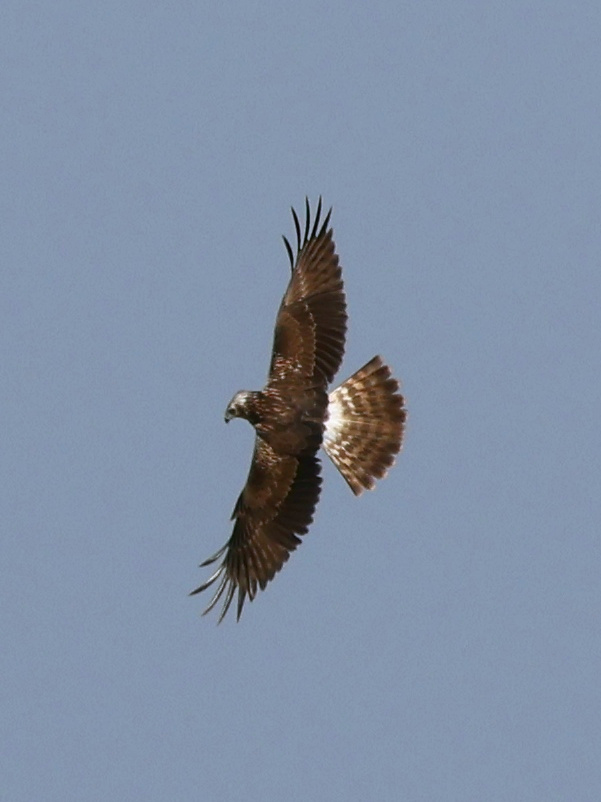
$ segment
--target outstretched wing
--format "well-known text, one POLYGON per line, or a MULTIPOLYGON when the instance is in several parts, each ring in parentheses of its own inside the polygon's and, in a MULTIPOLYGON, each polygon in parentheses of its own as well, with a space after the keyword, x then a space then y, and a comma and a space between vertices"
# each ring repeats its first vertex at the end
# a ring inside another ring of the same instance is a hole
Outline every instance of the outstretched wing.
POLYGON ((281 568, 300 541, 299 536, 305 534, 312 521, 321 486, 320 463, 316 456, 280 456, 261 438, 257 436, 253 457, 247 482, 237 502, 232 516, 235 520, 234 530, 228 543, 214 555, 203 563, 201 568, 224 558, 210 579, 190 594, 201 592, 219 580, 217 590, 203 614, 208 613, 225 593, 223 607, 219 619, 219 623, 227 613, 237 589, 237 618, 239 619, 247 596, 252 602, 259 587, 262 591, 281 568))
POLYGON ((317 384, 327 387, 340 367, 344 351, 347 320, 345 296, 338 257, 336 253, 332 230, 329 226, 331 209, 320 226, 322 203, 320 197, 314 221, 311 226, 309 203, 306 199, 306 219, 303 233, 296 211, 291 209, 296 231, 296 255, 285 236, 284 241, 291 262, 292 275, 276 319, 273 351, 269 374, 269 385, 292 382, 306 386, 317 384))

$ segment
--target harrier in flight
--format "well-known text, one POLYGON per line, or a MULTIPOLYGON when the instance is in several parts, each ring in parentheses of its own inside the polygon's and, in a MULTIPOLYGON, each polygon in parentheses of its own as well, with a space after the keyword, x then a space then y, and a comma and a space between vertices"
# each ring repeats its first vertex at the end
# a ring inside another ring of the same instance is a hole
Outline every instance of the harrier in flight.
POLYGON ((225 412, 226 423, 236 416, 247 420, 255 427, 256 439, 248 478, 233 510, 234 529, 229 541, 200 567, 221 561, 212 576, 190 595, 200 593, 218 581, 214 596, 204 613, 211 611, 223 596, 224 600, 219 622, 225 616, 237 591, 237 616, 239 620, 246 597, 253 601, 259 587, 262 591, 295 550, 312 522, 321 487, 319 450, 322 446, 355 495, 374 486, 376 480, 384 477, 400 450, 406 413, 399 385, 382 359, 377 355, 328 395, 328 388, 340 366, 344 351, 347 319, 345 295, 330 222, 331 209, 321 224, 321 198, 312 225, 308 200, 304 228, 292 208, 296 237, 296 253, 284 236, 291 267, 291 277, 276 318, 273 349, 267 383, 262 391, 240 391, 232 398, 225 412))

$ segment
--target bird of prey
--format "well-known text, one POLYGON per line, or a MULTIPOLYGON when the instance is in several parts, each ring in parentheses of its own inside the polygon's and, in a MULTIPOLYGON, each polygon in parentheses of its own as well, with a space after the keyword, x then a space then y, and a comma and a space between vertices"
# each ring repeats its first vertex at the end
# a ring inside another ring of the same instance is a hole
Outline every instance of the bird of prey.
POLYGON ((221 561, 211 577, 190 595, 200 593, 218 581, 215 594, 204 613, 208 613, 224 597, 219 623, 224 618, 237 591, 237 619, 247 597, 252 601, 282 567, 311 525, 321 486, 319 450, 322 446, 355 495, 373 487, 376 480, 385 476, 401 446, 406 412, 397 381, 381 358, 377 355, 328 395, 328 389, 342 362, 347 324, 346 300, 330 222, 331 208, 321 223, 322 202, 320 198, 312 225, 308 198, 303 229, 294 208, 292 213, 296 234, 296 253, 284 236, 291 267, 291 276, 276 318, 272 357, 266 386, 260 391, 241 391, 235 394, 224 413, 226 423, 236 416, 248 420, 255 428, 256 438, 249 476, 233 510, 234 529, 229 541, 200 567, 221 561))

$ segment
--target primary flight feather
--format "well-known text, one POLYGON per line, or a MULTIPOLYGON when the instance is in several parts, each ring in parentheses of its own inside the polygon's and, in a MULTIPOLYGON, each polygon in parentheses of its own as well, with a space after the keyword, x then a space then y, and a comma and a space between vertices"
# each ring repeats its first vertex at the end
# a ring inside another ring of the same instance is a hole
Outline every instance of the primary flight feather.
POLYGON ((248 478, 231 516, 235 522, 231 538, 217 553, 201 564, 202 568, 222 560, 211 577, 190 595, 198 593, 219 582, 205 614, 224 598, 219 621, 225 616, 237 592, 237 618, 241 613, 247 596, 252 601, 281 568, 310 526, 321 489, 319 450, 322 446, 356 495, 374 486, 376 480, 385 476, 401 446, 406 413, 398 382, 378 355, 328 395, 328 389, 343 360, 347 322, 346 300, 330 222, 331 209, 321 223, 322 202, 320 197, 312 226, 308 199, 303 230, 294 208, 292 212, 296 235, 296 249, 283 237, 291 267, 291 278, 277 314, 272 355, 267 383, 262 391, 241 391, 234 396, 226 409, 225 421, 238 417, 247 419, 256 429, 255 447, 248 478))

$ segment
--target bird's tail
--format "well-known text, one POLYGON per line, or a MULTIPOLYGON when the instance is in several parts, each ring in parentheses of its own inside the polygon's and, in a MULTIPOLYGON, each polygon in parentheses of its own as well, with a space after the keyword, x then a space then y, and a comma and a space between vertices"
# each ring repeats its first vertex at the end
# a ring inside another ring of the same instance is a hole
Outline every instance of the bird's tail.
POLYGON ((392 376, 389 368, 379 356, 375 357, 329 394, 328 415, 322 446, 356 495, 374 487, 376 480, 385 476, 401 447, 406 415, 403 396, 397 392, 400 384, 392 376))

